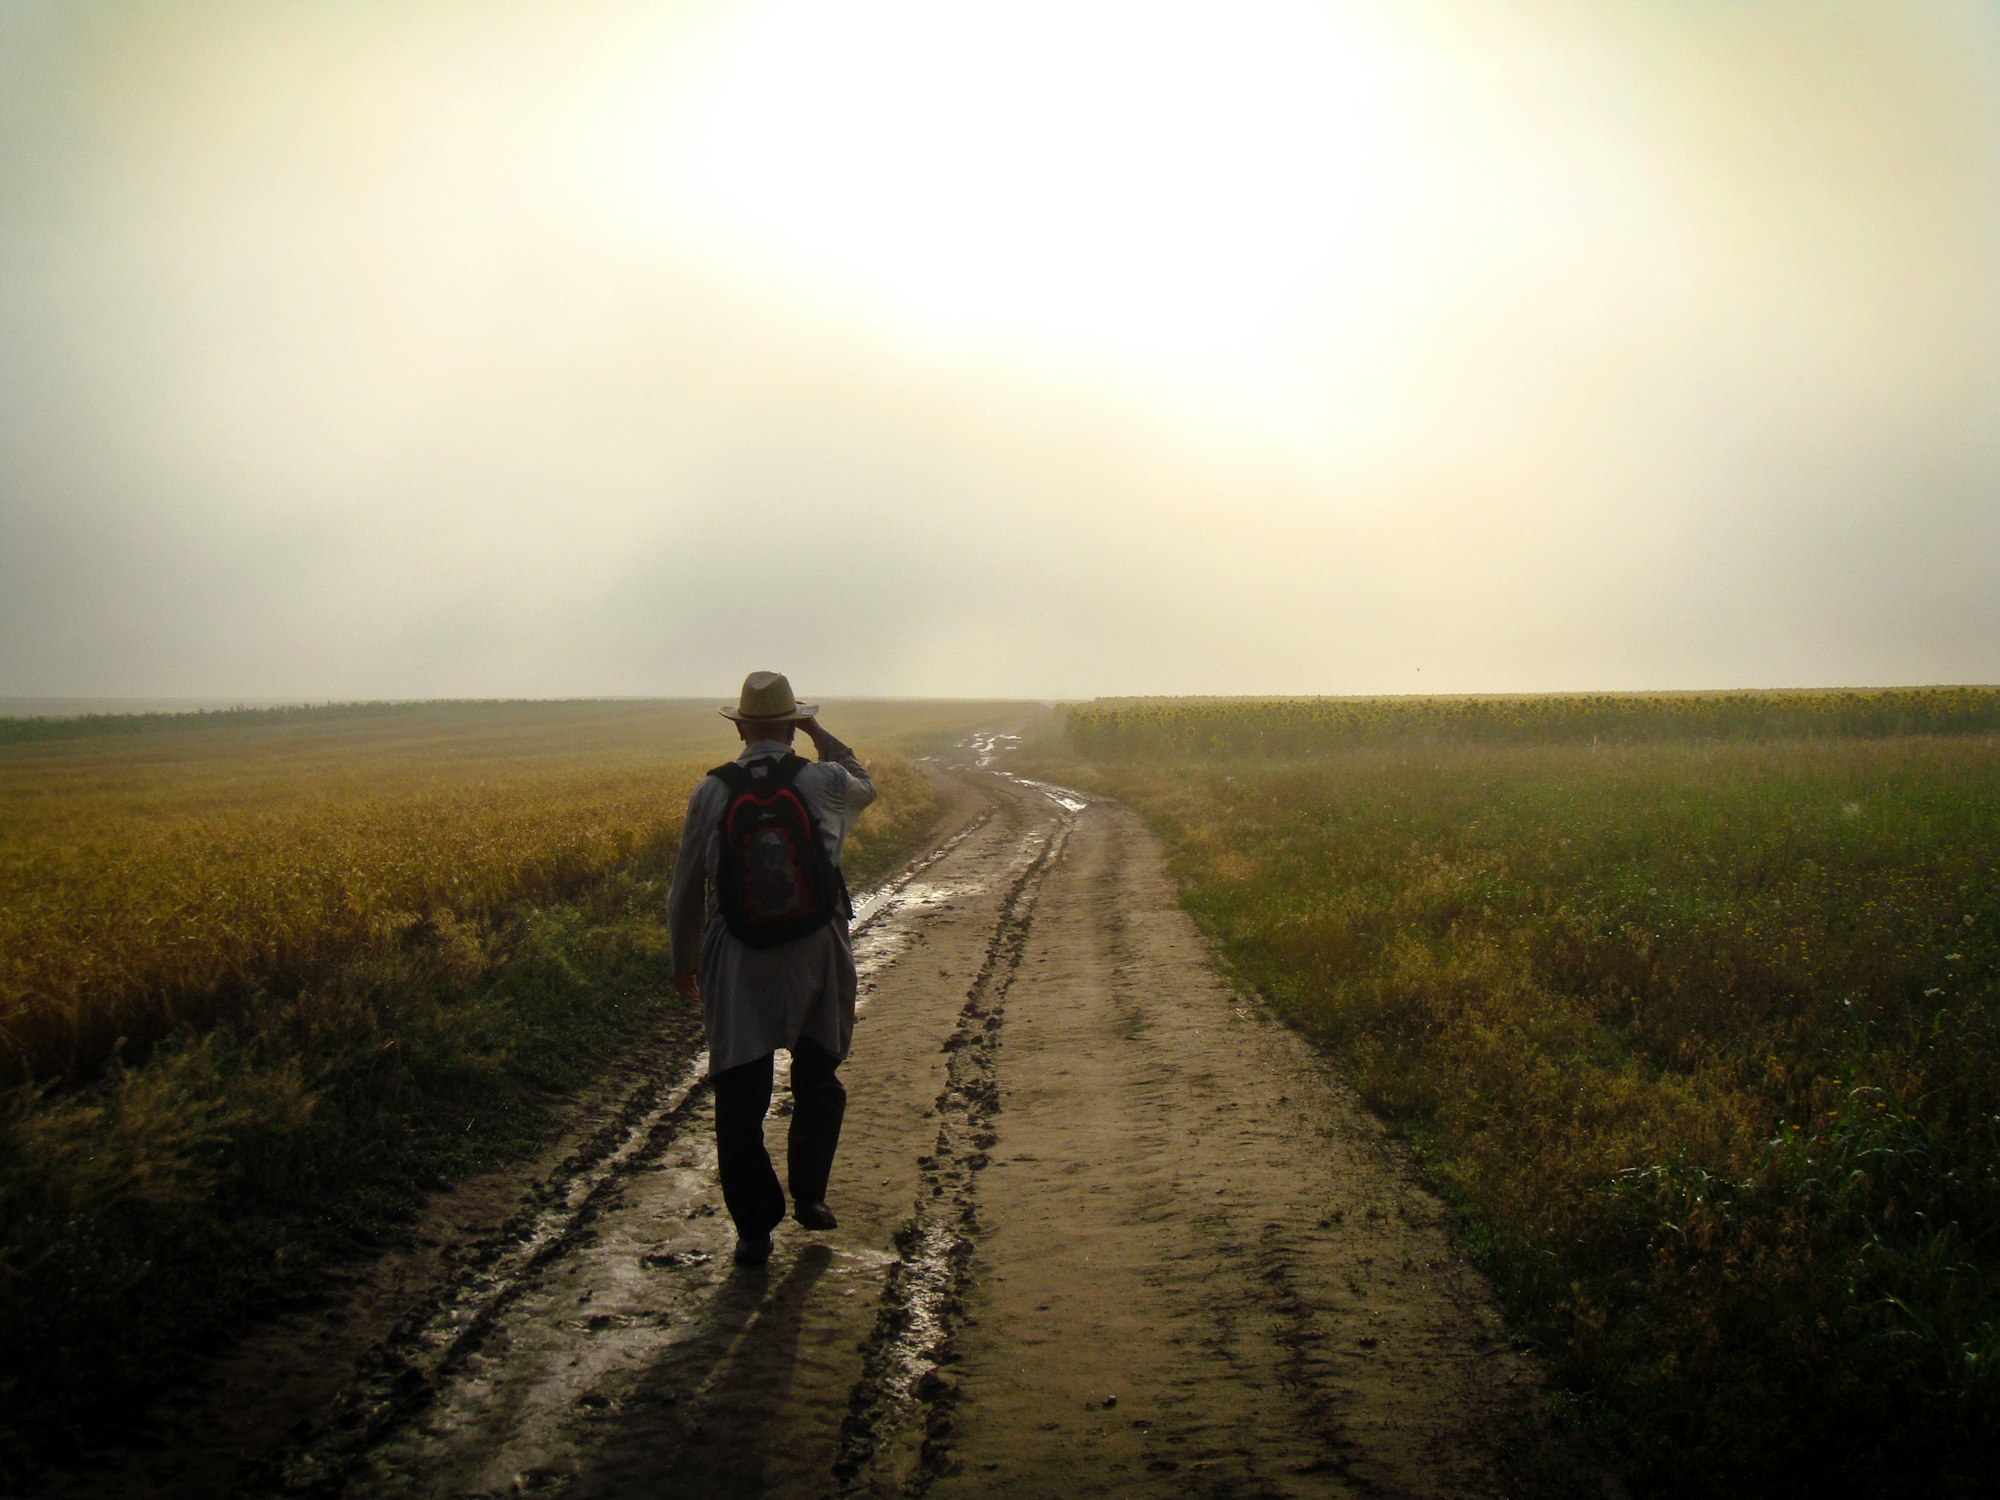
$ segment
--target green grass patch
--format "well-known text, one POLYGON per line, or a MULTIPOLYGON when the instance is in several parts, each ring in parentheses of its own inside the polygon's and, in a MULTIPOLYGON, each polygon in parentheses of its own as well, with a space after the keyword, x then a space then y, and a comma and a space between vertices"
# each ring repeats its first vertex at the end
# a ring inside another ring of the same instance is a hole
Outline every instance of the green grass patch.
POLYGON ((1540 1343, 1583 1422, 1642 1493, 1803 1493, 1828 1486, 1970 1494, 1981 1488, 2000 1429, 2000 742, 1976 736, 1615 745, 1363 745, 1308 756, 1209 760, 1092 740, 1100 781, 1144 810, 1169 843, 1190 907, 1243 979, 1334 1052, 1372 1104, 1409 1128, 1524 1331, 1540 1343))

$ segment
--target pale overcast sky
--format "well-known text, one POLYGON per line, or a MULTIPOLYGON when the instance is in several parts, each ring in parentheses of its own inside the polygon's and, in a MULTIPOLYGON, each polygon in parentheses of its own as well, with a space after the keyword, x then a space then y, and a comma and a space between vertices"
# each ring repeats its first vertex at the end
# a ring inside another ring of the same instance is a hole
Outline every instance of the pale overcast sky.
POLYGON ((1218 0, 722 0, 673 4, 617 0, 0 0, 0 694, 326 698, 728 693, 749 667, 781 667, 811 695, 1493 691, 2000 681, 2000 7, 1987 0, 1218 0))

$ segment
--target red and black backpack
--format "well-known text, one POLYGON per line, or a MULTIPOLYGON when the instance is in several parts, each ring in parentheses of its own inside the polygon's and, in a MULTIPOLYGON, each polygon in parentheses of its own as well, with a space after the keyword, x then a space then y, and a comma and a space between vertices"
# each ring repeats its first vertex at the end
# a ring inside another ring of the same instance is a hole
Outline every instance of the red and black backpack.
POLYGON ((793 753, 775 759, 763 758, 725 764, 709 772, 723 782, 730 795, 721 820, 716 884, 719 909, 729 932, 750 947, 767 950, 823 928, 838 913, 851 914, 844 882, 825 850, 816 817, 793 783, 807 761, 793 753))

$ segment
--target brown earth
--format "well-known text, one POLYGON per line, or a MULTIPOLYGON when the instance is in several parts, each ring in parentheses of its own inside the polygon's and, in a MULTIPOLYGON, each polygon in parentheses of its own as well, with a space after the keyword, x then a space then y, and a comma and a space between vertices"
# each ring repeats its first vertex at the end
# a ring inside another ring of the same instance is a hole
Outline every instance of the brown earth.
POLYGON ((1541 1385, 1533 1363, 1509 1344, 1486 1287, 1450 1245, 1448 1212, 1414 1181, 1405 1158, 1307 1045, 1224 984, 1175 896, 1157 843, 1127 808, 1004 776, 991 739, 959 755, 957 832, 863 905, 856 941, 864 1004, 845 1078, 851 1102, 831 1199, 841 1227, 815 1236, 787 1223, 767 1269, 737 1270, 716 1189, 702 1073, 666 1040, 596 1099, 586 1129, 528 1170, 479 1180, 439 1199, 414 1246, 364 1270, 328 1310, 272 1325, 162 1409, 154 1451, 126 1455, 54 1487, 59 1494, 442 1496, 1180 1496, 1501 1495, 1535 1487, 1541 1385))

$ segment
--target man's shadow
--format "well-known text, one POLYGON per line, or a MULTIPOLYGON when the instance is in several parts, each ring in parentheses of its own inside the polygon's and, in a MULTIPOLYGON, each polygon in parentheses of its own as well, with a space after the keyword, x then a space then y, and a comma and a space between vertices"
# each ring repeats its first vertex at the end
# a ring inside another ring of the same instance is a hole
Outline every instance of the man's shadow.
POLYGON ((690 1335, 673 1343, 637 1382, 631 1395, 592 1423, 598 1434, 579 1470, 572 1494, 592 1500, 659 1500, 679 1496, 762 1495, 769 1487, 769 1464, 798 1364, 800 1340, 813 1289, 835 1260, 830 1246, 817 1242, 804 1247, 782 1277, 774 1281, 762 1270, 735 1269, 718 1282, 708 1303, 692 1316, 690 1335))

